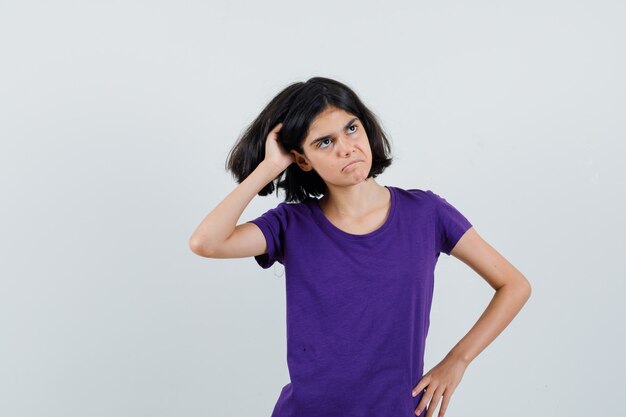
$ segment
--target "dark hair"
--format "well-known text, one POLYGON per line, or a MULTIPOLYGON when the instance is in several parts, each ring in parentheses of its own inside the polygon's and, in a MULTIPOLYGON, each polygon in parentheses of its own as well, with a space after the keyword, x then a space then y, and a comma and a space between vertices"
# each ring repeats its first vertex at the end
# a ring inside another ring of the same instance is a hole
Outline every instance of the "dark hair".
MULTIPOLYGON (((368 137, 372 155, 372 165, 368 177, 374 178, 383 172, 392 162, 389 142, 376 116, 365 106, 352 89, 337 81, 322 77, 314 77, 304 82, 298 82, 290 84, 271 100, 252 123, 246 129, 229 153, 226 164, 226 169, 232 172, 238 183, 243 182, 265 158, 265 140, 270 131, 279 123, 284 123, 278 135, 280 143, 288 153, 292 150, 304 153, 302 146, 310 125, 315 118, 329 107, 334 106, 358 117, 361 121, 368 137)), ((258 195, 264 196, 278 190, 273 183, 278 180, 277 187, 284 188, 286 193, 285 202, 302 202, 308 197, 317 197, 327 192, 326 184, 315 170, 303 171, 296 163, 292 163, 286 170, 260 190, 258 195), (284 173, 285 179, 279 180, 284 173)))

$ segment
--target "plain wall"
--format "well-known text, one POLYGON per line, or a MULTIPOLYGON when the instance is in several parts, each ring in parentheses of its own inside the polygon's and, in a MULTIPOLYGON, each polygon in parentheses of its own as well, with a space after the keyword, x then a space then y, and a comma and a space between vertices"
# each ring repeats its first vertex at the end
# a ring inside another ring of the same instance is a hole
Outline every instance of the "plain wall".
MULTIPOLYGON (((223 166, 229 149, 266 103, 287 84, 317 76, 332 77, 351 86, 382 121, 391 139, 394 164, 377 179, 379 184, 435 190, 468 217, 479 233, 530 279, 534 294, 510 326, 470 364, 451 400, 446 416, 619 415, 622 390, 626 273, 624 250, 626 191, 624 116, 626 112, 625 3, 616 1, 436 2, 268 2, 177 1, 54 2, 0 1, 0 386, 0 415, 10 417, 268 416, 289 377, 286 362, 284 271, 280 264, 263 271, 253 259, 205 259, 190 252, 188 238, 199 223, 237 184, 223 166)), ((435 365, 474 324, 494 293, 484 280, 456 258, 442 254, 438 264, 425 371, 435 365)), ((255 196, 239 223, 255 218, 282 200, 255 196)))

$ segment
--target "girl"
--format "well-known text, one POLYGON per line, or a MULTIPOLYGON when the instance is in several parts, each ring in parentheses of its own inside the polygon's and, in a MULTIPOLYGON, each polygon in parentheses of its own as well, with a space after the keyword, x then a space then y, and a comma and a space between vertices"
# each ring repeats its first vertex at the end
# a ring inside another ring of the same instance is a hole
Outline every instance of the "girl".
POLYGON ((281 391, 271 417, 407 417, 415 415, 431 417, 440 401, 439 417, 443 416, 468 364, 507 326, 529 298, 531 290, 526 278, 478 234, 466 217, 442 197, 432 191, 379 185, 375 178, 391 164, 388 140, 375 116, 348 86, 327 78, 318 77, 290 85, 273 98, 235 145, 226 164, 240 184, 206 216, 190 238, 190 250, 201 256, 213 258, 253 257, 262 268, 268 268, 278 261, 285 268, 287 335, 287 358, 290 380, 281 391), (433 290, 435 265, 441 252, 458 258, 473 269, 496 290, 493 299, 474 326, 435 367, 423 374, 423 361, 433 290), (265 196, 283 187, 286 200, 253 220, 238 224, 241 214, 255 195, 265 196))

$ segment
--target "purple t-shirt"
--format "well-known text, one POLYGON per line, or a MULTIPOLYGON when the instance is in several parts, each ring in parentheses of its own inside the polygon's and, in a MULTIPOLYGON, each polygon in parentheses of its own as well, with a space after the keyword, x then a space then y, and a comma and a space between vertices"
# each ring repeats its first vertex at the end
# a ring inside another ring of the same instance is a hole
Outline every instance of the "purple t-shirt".
POLYGON ((300 203, 281 203, 250 222, 258 226, 266 237, 268 253, 254 257, 261 267, 269 269, 277 260, 285 268, 287 357, 290 380, 282 389, 271 417, 412 417, 423 394, 412 397, 411 392, 423 376, 423 361, 433 290, 435 265, 441 251, 448 255, 459 239, 472 225, 461 213, 443 198, 431 191, 386 186, 391 194, 391 207, 385 223, 372 233, 357 235, 345 232, 332 224, 322 211, 314 197, 300 203))

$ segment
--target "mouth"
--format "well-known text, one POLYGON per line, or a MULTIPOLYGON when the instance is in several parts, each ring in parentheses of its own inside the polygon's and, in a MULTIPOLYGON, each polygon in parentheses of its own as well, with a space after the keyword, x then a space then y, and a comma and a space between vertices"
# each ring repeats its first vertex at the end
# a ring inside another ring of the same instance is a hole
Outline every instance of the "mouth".
POLYGON ((345 166, 344 166, 343 170, 344 170, 348 167, 356 163, 361 162, 363 161, 361 160, 355 160, 353 161, 347 165, 345 166))

